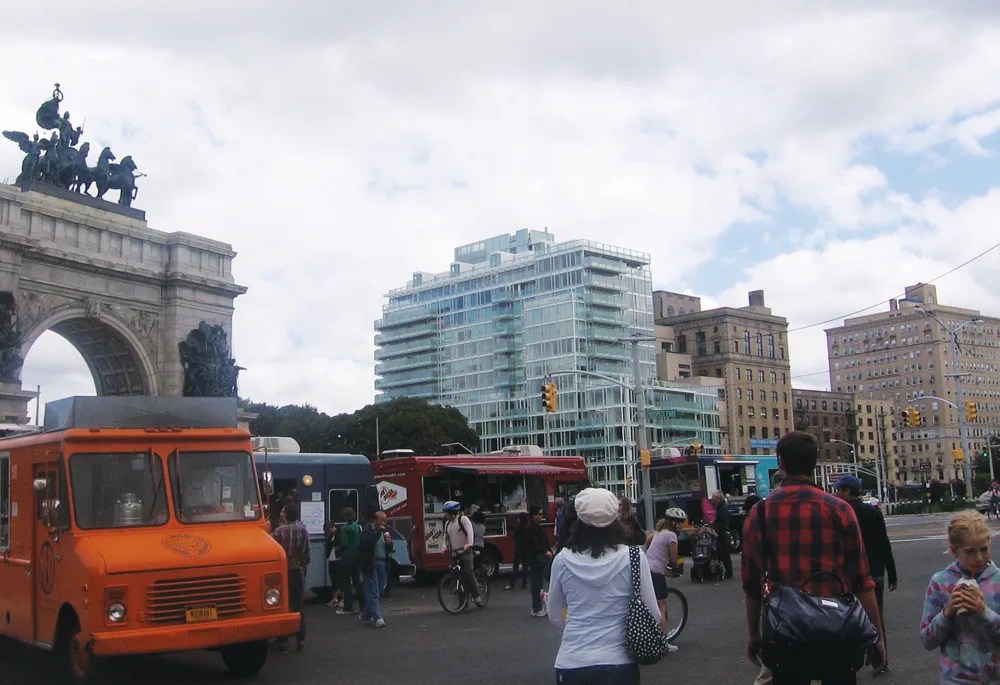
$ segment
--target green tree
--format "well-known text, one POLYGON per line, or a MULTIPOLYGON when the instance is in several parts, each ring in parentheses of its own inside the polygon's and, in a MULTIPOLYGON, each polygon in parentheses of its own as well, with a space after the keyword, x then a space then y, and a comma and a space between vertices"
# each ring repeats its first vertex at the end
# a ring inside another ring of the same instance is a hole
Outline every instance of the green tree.
POLYGON ((412 449, 416 454, 435 455, 452 453, 452 449, 441 445, 459 442, 475 452, 479 446, 479 438, 466 419, 455 407, 432 404, 417 398, 400 398, 386 403, 368 405, 350 414, 344 413, 331 417, 308 405, 288 405, 280 407, 247 401, 243 410, 259 414, 249 425, 253 436, 279 436, 292 437, 298 441, 303 452, 347 453, 362 454, 374 460, 382 449, 412 449))

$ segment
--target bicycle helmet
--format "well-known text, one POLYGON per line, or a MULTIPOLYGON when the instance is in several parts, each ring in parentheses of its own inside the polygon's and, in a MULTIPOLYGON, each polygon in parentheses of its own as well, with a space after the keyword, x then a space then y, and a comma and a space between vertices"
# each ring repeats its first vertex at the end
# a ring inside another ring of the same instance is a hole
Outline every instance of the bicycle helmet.
POLYGON ((462 508, 460 503, 456 501, 447 501, 443 506, 443 511, 450 513, 458 513, 462 508))
POLYGON ((687 516, 685 512, 681 509, 677 507, 673 507, 666 510, 664 514, 664 517, 669 520, 677 521, 682 522, 686 520, 687 516))

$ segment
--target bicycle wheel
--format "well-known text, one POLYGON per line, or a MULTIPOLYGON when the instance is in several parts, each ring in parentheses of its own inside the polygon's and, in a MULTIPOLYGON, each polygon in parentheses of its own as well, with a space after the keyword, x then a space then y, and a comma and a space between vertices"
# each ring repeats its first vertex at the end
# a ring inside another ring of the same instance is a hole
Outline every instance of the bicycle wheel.
POLYGON ((672 587, 667 587, 666 608, 667 618, 664 628, 668 642, 673 642, 680 634, 683 630, 686 624, 688 616, 688 606, 686 598, 680 591, 672 587))
POLYGON ((466 594, 462 588, 460 580, 456 575, 449 573, 442 577, 438 586, 438 596, 439 602, 445 611, 452 614, 459 614, 466 608, 467 602, 467 598, 466 594))
POLYGON ((488 604, 490 593, 490 588, 486 578, 485 573, 480 573, 476 575, 477 586, 479 591, 480 599, 479 608, 483 608, 488 604))

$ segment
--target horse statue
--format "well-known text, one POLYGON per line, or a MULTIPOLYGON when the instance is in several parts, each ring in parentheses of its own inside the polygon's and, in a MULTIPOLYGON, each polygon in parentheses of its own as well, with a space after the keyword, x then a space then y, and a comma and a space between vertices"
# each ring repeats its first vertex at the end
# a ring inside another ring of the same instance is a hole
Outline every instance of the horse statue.
POLYGON ((99 179, 110 176, 110 161, 116 159, 109 147, 105 147, 101 152, 96 166, 88 167, 77 176, 75 190, 89 196, 89 189, 92 184, 99 184, 99 179))
POLYGON ((87 170, 86 158, 89 154, 90 146, 89 142, 85 142, 78 150, 72 147, 63 148, 60 153, 55 174, 56 184, 68 189, 76 189, 78 177, 87 170))
POLYGON ((126 156, 117 164, 108 164, 108 176, 97 177, 97 199, 103 199, 103 195, 109 190, 114 189, 120 190, 120 194, 118 204, 128 208, 138 192, 135 184, 135 180, 144 174, 134 174, 137 166, 130 156, 126 156))

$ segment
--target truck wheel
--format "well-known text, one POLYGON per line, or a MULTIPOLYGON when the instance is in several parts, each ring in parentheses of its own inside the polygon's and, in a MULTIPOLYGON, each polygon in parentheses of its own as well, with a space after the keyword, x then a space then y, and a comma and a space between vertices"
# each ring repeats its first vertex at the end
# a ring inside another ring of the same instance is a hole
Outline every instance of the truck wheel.
POLYGON ((63 616, 56 644, 56 650, 61 669, 64 673, 68 681, 77 685, 90 685, 96 681, 100 662, 98 658, 90 654, 83 638, 78 618, 74 614, 70 613, 63 616))
POLYGON ((257 641, 224 646, 220 650, 223 661, 231 673, 236 677, 244 678, 256 675, 263 667, 266 661, 268 652, 268 641, 257 641))
POLYGON ((499 551, 491 547, 483 550, 480 559, 480 563, 486 578, 495 578, 499 571, 501 561, 499 551))

